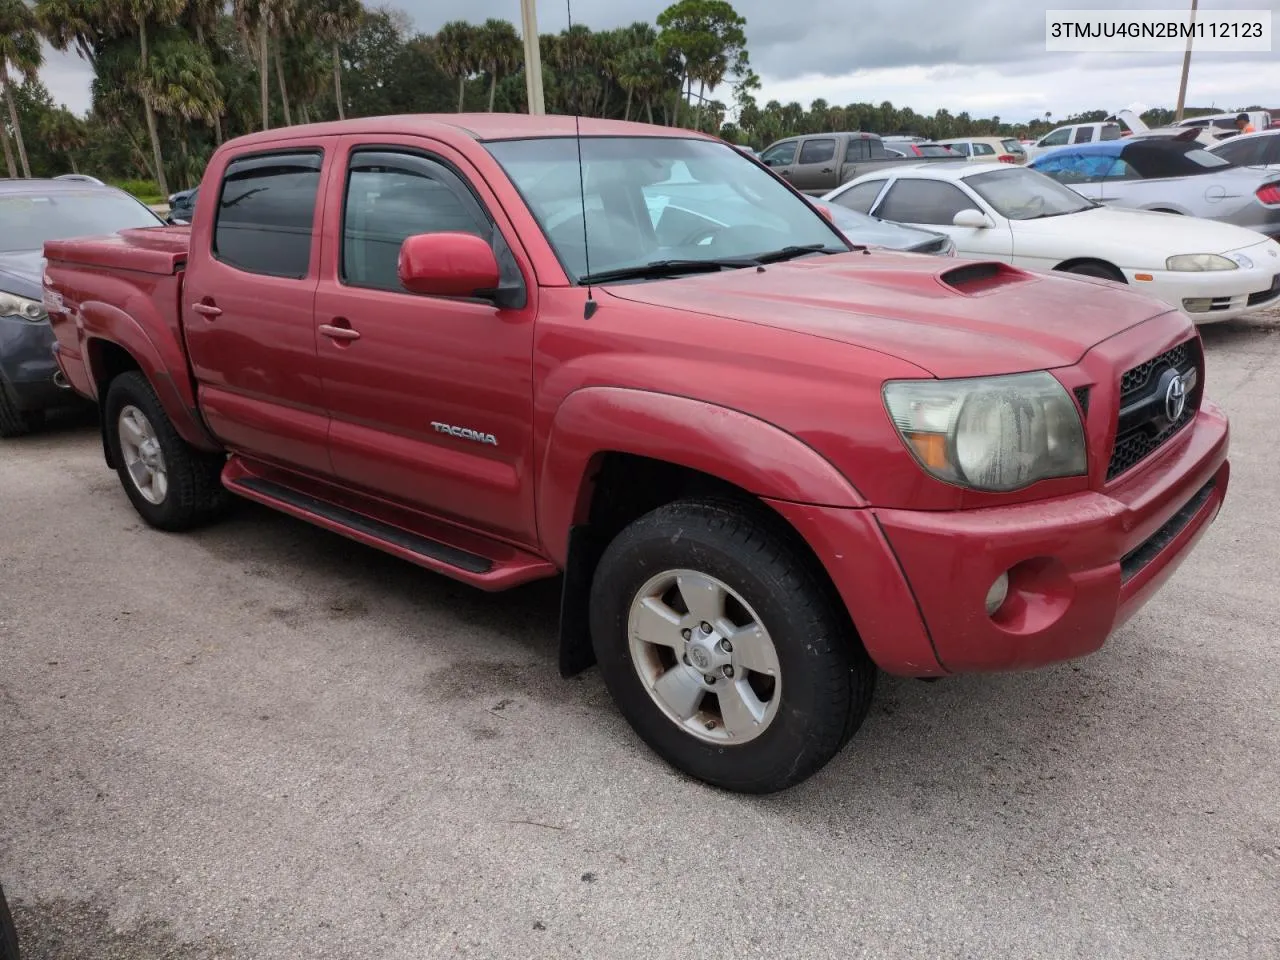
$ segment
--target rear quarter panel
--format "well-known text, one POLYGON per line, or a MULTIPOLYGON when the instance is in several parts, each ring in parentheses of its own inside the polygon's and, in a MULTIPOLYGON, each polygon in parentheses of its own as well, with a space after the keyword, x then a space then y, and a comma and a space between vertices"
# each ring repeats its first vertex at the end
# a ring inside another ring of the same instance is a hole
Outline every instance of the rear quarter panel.
POLYGON ((116 237, 68 240, 46 243, 45 300, 56 342, 59 364, 77 391, 101 403, 112 346, 123 349, 147 377, 179 433, 192 444, 205 449, 218 449, 200 420, 182 336, 180 300, 189 231, 185 228, 166 227, 127 231, 116 237))

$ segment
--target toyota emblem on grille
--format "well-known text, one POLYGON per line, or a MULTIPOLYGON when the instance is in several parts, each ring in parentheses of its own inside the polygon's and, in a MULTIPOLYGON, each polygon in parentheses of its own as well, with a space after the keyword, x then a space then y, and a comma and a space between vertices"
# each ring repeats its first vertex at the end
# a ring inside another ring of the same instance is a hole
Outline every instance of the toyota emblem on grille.
POLYGON ((1186 401, 1186 387, 1181 373, 1174 372, 1173 376, 1169 379, 1165 394, 1165 412, 1169 421, 1174 422, 1178 421, 1184 412, 1186 401))

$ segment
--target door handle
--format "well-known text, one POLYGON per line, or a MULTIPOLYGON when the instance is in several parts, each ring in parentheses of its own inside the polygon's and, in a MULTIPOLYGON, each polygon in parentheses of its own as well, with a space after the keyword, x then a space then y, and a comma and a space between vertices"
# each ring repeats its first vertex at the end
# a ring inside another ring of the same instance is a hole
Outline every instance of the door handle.
POLYGON ((829 168, 823 168, 821 172, 825 174, 828 174, 833 172, 832 168, 827 167, 829 168))
POLYGON ((352 341, 360 338, 360 333, 348 326, 341 326, 329 324, 321 324, 318 329, 321 334, 334 340, 341 341, 352 341))
POLYGON ((208 318, 214 318, 223 314, 221 309, 212 304, 200 302, 191 304, 191 310, 195 313, 199 314, 208 318))

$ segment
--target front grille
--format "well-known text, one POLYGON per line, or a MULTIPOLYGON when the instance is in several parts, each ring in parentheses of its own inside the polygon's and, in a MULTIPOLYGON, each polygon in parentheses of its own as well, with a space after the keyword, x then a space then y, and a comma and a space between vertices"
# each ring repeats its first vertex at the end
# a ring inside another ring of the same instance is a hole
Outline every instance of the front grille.
POLYGON ((1122 376, 1116 439, 1108 466, 1107 480, 1111 481, 1135 466, 1159 448, 1191 421, 1198 410, 1202 391, 1201 350, 1198 338, 1182 343, 1168 351, 1125 372, 1122 376), (1182 375, 1186 388, 1186 402, 1180 415, 1173 419, 1168 416, 1166 398, 1169 370, 1175 370, 1182 375))

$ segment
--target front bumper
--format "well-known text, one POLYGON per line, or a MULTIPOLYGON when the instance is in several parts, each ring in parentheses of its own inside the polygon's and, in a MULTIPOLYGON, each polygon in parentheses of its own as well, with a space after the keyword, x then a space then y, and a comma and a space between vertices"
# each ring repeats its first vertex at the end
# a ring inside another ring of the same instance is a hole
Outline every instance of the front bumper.
POLYGON ((1130 286, 1140 291, 1148 292, 1181 311, 1196 324, 1218 322, 1247 314, 1280 303, 1280 261, 1267 256, 1268 263, 1258 262, 1253 268, 1224 271, 1189 272, 1124 270, 1130 286), (1153 277, 1150 281, 1136 280, 1136 274, 1153 277))
POLYGON ((6 389, 21 411, 34 411, 73 405, 77 399, 72 391, 66 387, 53 353, 54 336, 48 323, 34 323, 18 317, 0 317, 0 388, 6 389))
POLYGON ((1110 489, 1003 507, 955 511, 845 510, 774 503, 815 549, 843 598, 869 654, 886 672, 914 676, 1033 668, 1090 654, 1145 604, 1170 577, 1216 517, 1227 491, 1229 426, 1221 410, 1206 400, 1194 422, 1131 479, 1110 489), (1009 597, 993 617, 987 614, 984 603, 992 582, 1006 571, 1010 577, 1009 597))

